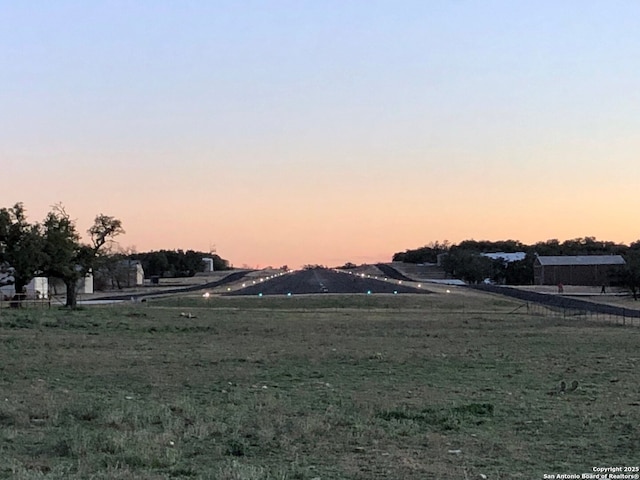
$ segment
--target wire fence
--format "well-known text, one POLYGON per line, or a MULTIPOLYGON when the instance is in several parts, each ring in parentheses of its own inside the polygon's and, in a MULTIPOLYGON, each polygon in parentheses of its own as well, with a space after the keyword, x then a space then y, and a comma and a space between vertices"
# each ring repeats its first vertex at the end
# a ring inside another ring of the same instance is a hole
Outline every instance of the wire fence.
POLYGON ((640 317, 634 315, 634 310, 621 309, 621 311, 615 314, 607 312, 570 308, 563 308, 551 306, 533 302, 526 302, 526 310, 528 314, 532 315, 568 319, 576 319, 614 324, 628 326, 633 326, 640 327, 640 317))
POLYGON ((578 318, 621 325, 640 326, 640 310, 591 302, 559 295, 544 294, 507 287, 488 285, 472 285, 473 289, 504 295, 526 301, 524 305, 530 314, 567 318, 578 318))
MULTIPOLYGON (((591 302, 559 295, 544 294, 508 287, 489 285, 473 285, 468 288, 504 295, 521 300, 524 302, 514 310, 501 312, 511 314, 523 314, 568 319, 576 319, 628 326, 640 327, 640 310, 591 302)), ((56 297, 43 298, 25 297, 18 299, 0 295, 0 315, 9 309, 27 308, 48 309, 64 305, 64 299, 56 297)), ((463 305, 462 309, 444 310, 439 313, 460 314, 495 314, 497 311, 485 311, 481 308, 470 308, 466 310, 463 305)), ((181 306, 182 301, 179 297, 175 306, 181 306)))
POLYGON ((0 315, 4 309, 31 308, 41 308, 48 309, 56 305, 56 299, 44 298, 28 297, 18 298, 12 297, 10 298, 0 295, 0 315))

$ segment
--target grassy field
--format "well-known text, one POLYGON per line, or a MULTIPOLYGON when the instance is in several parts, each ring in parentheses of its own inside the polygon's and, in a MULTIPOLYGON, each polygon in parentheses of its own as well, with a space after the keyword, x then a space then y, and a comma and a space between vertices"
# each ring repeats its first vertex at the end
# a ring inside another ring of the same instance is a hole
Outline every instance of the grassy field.
POLYGON ((545 473, 589 473, 594 466, 637 465, 640 448, 640 354, 637 347, 640 329, 523 314, 518 303, 487 295, 454 293, 410 296, 324 296, 289 298, 176 298, 136 305, 92 308, 76 311, 33 309, 0 312, 0 478, 144 479, 177 478, 248 479, 541 479, 545 473))

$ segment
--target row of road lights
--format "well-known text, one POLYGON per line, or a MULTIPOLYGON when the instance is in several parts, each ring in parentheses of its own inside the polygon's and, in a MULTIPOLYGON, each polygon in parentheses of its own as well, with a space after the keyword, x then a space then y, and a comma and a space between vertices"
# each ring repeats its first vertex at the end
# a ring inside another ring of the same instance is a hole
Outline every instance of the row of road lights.
MULTIPOLYGON (((373 275, 373 277, 369 274, 362 273, 360 274, 356 274, 354 275, 358 276, 362 278, 374 278, 374 279, 378 280, 378 276, 373 275)), ((335 269, 336 272, 343 273, 347 273, 351 275, 355 274, 352 272, 345 272, 338 269, 335 269)), ((387 278, 389 277, 384 277, 384 279, 379 279, 385 281, 391 281, 387 278)), ((417 287, 418 288, 422 288, 422 284, 418 282, 417 287)), ((398 279, 397 284, 401 285, 403 281, 398 279)), ((450 289, 446 289, 446 294, 450 293, 450 289)), ((398 291, 394 291, 395 294, 398 291)), ((369 293, 370 291, 366 292, 369 293)))
MULTIPOLYGON (((260 282, 264 282, 265 280, 269 280, 283 275, 287 273, 290 273, 291 271, 287 272, 283 272, 275 274, 268 276, 262 277, 257 281, 260 282)), ((210 292, 206 292, 201 296, 206 299, 210 298, 210 292)), ((241 288, 246 288, 247 284, 247 282, 245 282, 241 284, 241 288)), ((256 280, 251 281, 251 285, 255 285, 256 284, 256 280)), ((230 293, 231 289, 229 286, 226 290, 230 293)), ((259 293, 260 298, 264 294, 260 293, 259 293)), ((290 291, 287 295, 287 296, 291 296, 291 295, 290 291)))
MULTIPOLYGON (((287 273, 291 273, 292 271, 284 272, 265 277, 261 277, 258 282, 263 282, 283 275, 287 273)), ((370 274, 355 274, 356 276, 360 276, 362 278, 372 278, 370 274)), ((207 299, 210 298, 210 293, 206 291, 203 295, 203 298, 207 299)), ((340 270, 336 269, 334 271, 341 273, 347 273, 354 276, 353 272, 344 272, 340 270)), ((244 288, 248 285, 245 281, 240 287, 244 288)), ((367 295, 371 295, 373 293, 371 290, 367 290, 367 295)), ((286 296, 291 297, 293 293, 288 292, 286 296)), ((400 286, 402 284, 402 280, 398 280, 397 282, 400 286)), ((422 284, 418 283, 417 287, 422 289, 422 284)), ((395 289, 392 294, 396 294, 399 292, 395 289)), ((260 297, 264 296, 261 291, 258 295, 260 297)), ((384 277, 384 281, 389 281, 388 277, 384 277)), ((252 280, 252 285, 256 284, 256 280, 252 280)), ((446 294, 450 293, 450 289, 446 289, 446 294)), ((227 291, 231 291, 231 287, 227 287, 227 291)), ((378 277, 374 275, 373 278, 378 280, 378 277)))

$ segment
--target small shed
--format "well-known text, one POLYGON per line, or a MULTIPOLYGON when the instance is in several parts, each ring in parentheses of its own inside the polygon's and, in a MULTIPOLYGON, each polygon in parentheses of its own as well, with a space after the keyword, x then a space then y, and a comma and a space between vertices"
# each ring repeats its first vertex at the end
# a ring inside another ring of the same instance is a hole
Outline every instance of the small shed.
POLYGON ((579 256, 537 256, 534 262, 534 285, 575 285, 596 286, 609 285, 623 269, 626 263, 621 255, 583 255, 579 256))

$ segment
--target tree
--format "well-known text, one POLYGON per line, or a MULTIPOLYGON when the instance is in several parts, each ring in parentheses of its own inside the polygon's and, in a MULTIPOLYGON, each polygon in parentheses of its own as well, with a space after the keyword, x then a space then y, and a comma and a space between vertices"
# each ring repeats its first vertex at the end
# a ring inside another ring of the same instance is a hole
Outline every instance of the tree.
POLYGON ((634 300, 638 300, 638 296, 640 291, 640 241, 632 243, 625 256, 626 265, 620 274, 616 283, 621 286, 629 290, 634 300))
POLYGON ((213 261, 213 267, 215 271, 230 269, 228 262, 216 254, 201 252, 190 250, 184 251, 179 249, 177 250, 164 250, 138 253, 127 256, 131 259, 140 261, 147 277, 155 276, 160 277, 190 277, 204 270, 203 258, 211 258, 213 261))
POLYGON ((533 283, 534 279, 534 272, 533 267, 535 256, 533 253, 527 253, 525 259, 518 261, 514 261, 507 264, 505 274, 505 283, 508 285, 529 285, 533 283))
POLYGON ((94 289, 99 290, 104 290, 112 288, 120 289, 125 286, 128 286, 129 274, 129 268, 127 259, 131 252, 106 244, 103 248, 99 256, 95 260, 93 268, 93 275, 94 289))
POLYGON ((120 220, 101 214, 95 217, 93 226, 88 230, 91 240, 91 245, 82 244, 74 222, 69 216, 62 205, 56 205, 46 218, 44 222, 44 252, 47 258, 45 270, 50 276, 58 278, 64 282, 66 289, 66 307, 75 308, 77 304, 77 295, 78 281, 84 278, 92 270, 102 247, 114 237, 124 232, 120 220))
POLYGON ((27 221, 25 209, 22 203, 16 203, 13 207, 0 209, 0 264, 4 264, 5 271, 11 274, 16 295, 15 299, 19 302, 22 298, 24 289, 35 276, 41 272, 45 258, 42 251, 42 243, 41 226, 37 224, 31 224, 27 221))
POLYGON ((626 245, 620 244, 610 241, 600 241, 593 237, 585 237, 566 240, 561 243, 558 239, 553 239, 542 242, 539 242, 532 246, 533 251, 542 256, 577 255, 606 255, 619 254, 624 255, 628 248, 626 245))
POLYGON ((357 268, 357 265, 351 262, 347 262, 343 265, 335 268, 342 270, 349 270, 357 268))
POLYGON ((159 252, 150 252, 146 254, 141 254, 137 257, 142 261, 143 266, 146 276, 152 276, 163 277, 165 273, 170 270, 170 264, 166 254, 163 250, 159 252))
POLYGON ((456 247, 452 247, 448 255, 443 260, 443 269, 450 275, 455 278, 459 278, 470 283, 478 283, 487 278, 491 278, 493 274, 493 262, 490 258, 480 255, 480 253, 456 247))
POLYGON ((94 224, 88 231, 92 240, 94 257, 98 254, 99 250, 109 241, 110 241, 116 236, 125 233, 120 220, 114 218, 103 214, 100 214, 95 217, 94 224))
POLYGON ((437 241, 413 250, 409 249, 404 252, 398 252, 393 255, 392 260, 394 262, 398 261, 406 263, 436 263, 439 255, 448 251, 450 247, 450 243, 446 240, 441 243, 437 241))

